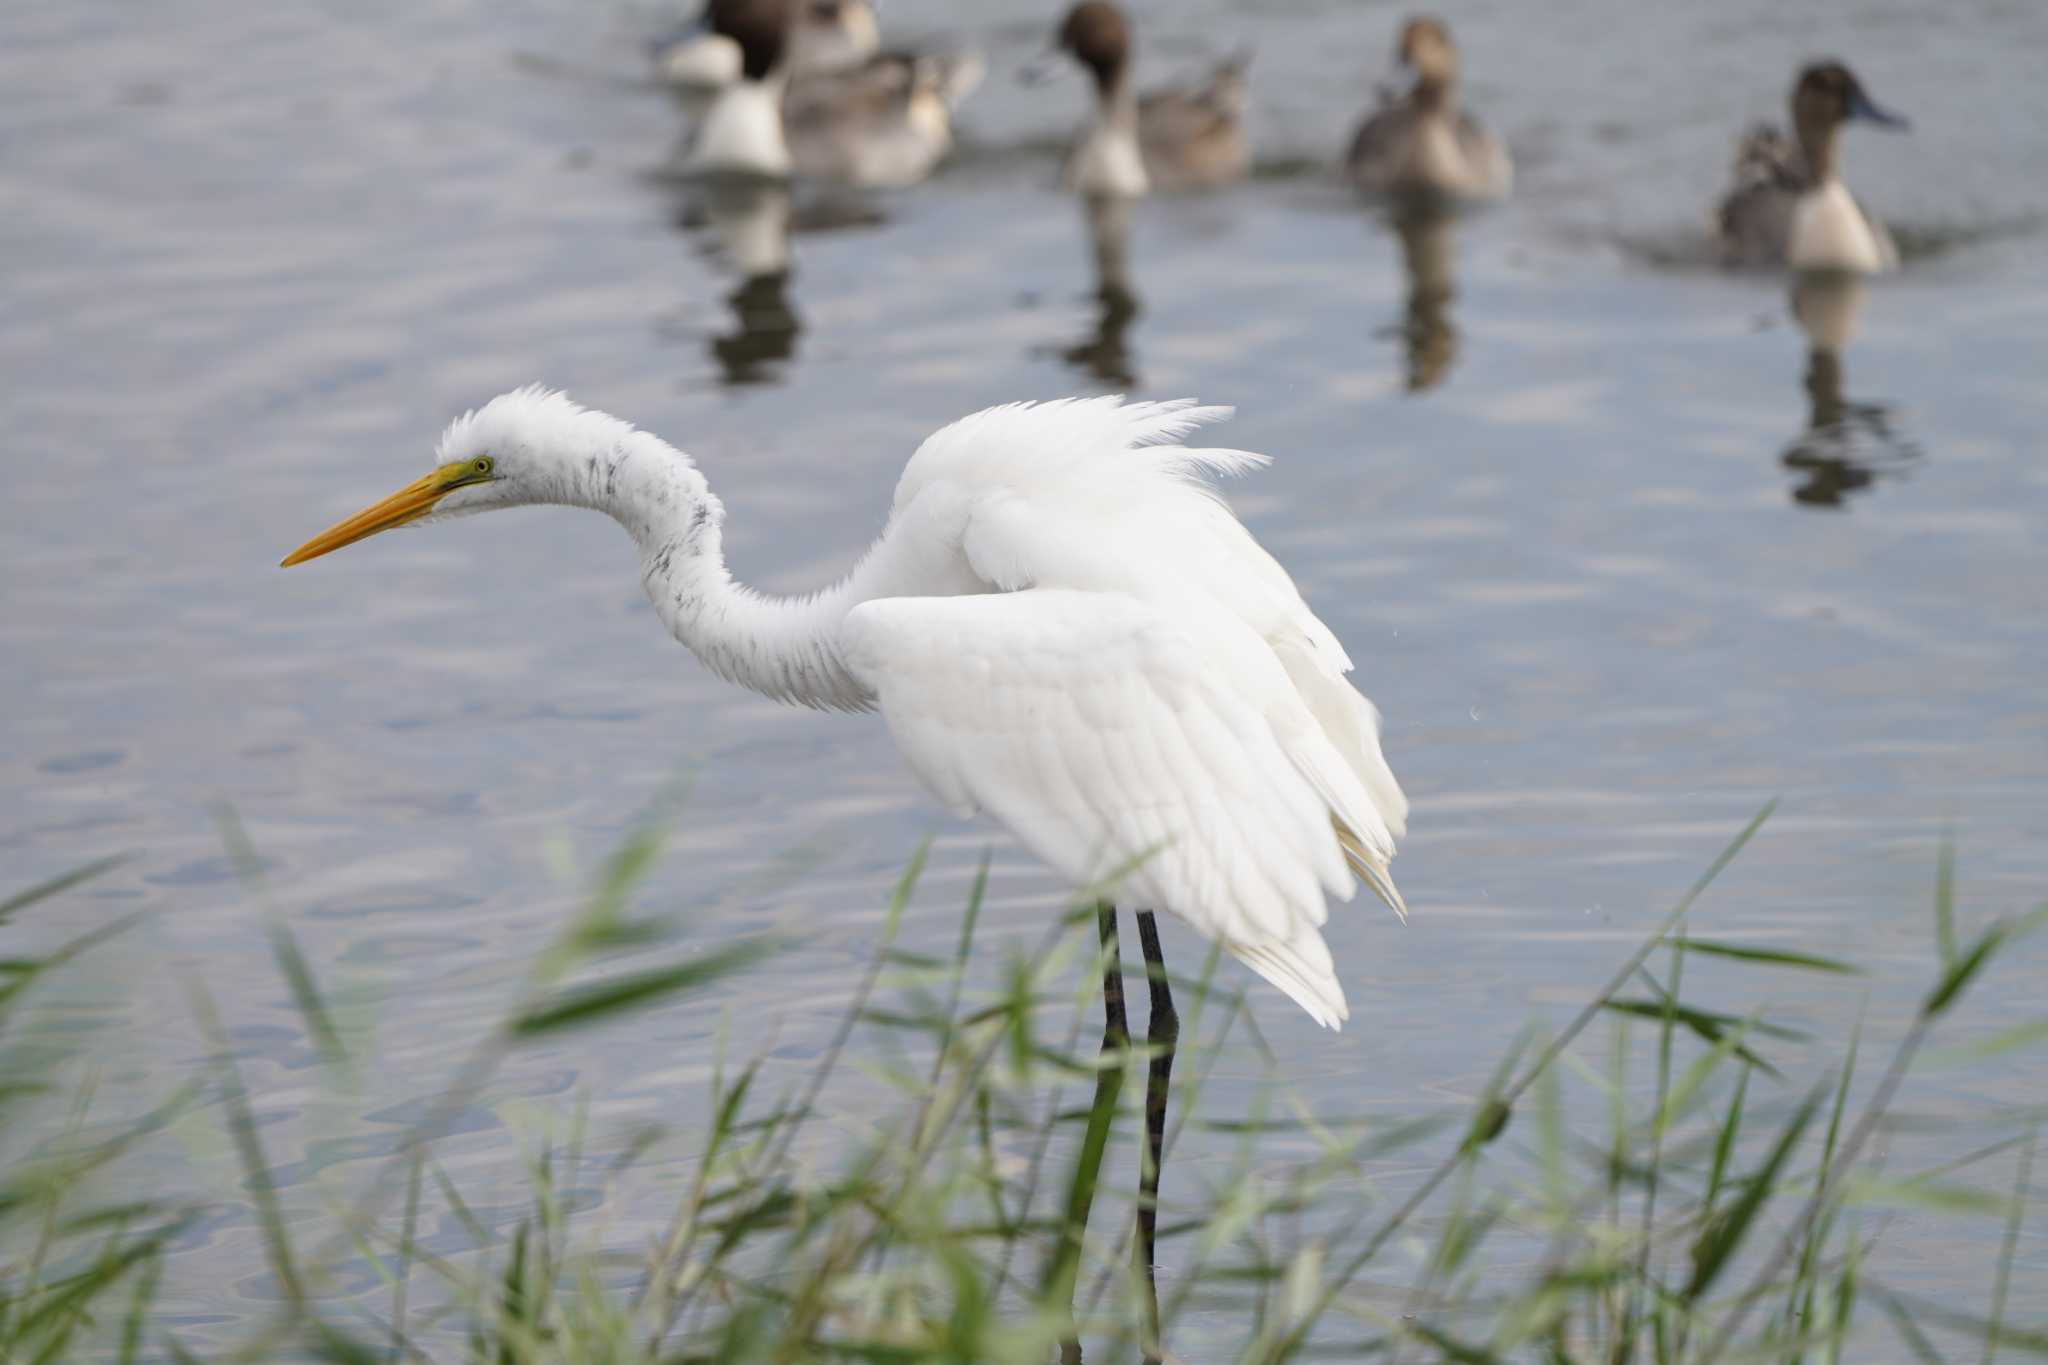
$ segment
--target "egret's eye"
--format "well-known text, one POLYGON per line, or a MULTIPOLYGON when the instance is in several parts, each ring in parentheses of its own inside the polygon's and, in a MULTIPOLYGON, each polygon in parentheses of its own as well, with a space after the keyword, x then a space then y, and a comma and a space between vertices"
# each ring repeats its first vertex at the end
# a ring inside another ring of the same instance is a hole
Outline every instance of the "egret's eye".
POLYGON ((494 463, 490 456, 480 456, 472 464, 472 471, 479 476, 488 476, 493 471, 494 463))

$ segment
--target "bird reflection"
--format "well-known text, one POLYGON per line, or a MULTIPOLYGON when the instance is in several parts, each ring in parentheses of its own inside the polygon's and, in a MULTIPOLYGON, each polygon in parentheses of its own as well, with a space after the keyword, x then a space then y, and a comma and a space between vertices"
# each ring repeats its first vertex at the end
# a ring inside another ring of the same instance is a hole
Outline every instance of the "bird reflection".
POLYGON ((735 386, 774 382, 782 364, 793 358, 802 324, 789 303, 791 199, 787 185, 761 181, 706 181, 692 185, 678 220, 683 228, 704 232, 708 255, 741 281, 724 299, 732 313, 733 325, 709 338, 709 349, 726 384, 735 386))
POLYGON ((1453 278, 1454 258, 1451 211, 1444 205, 1416 204, 1394 208, 1391 217, 1401 247, 1403 268, 1408 287, 1404 318, 1398 329, 1406 349, 1406 390, 1419 393, 1434 388, 1445 378, 1456 358, 1458 335, 1450 317, 1450 305, 1456 293, 1453 278))
POLYGON ((1879 477, 1898 475, 1921 455, 1918 445, 1895 430, 1888 405, 1844 398, 1842 353, 1856 328, 1865 289, 1862 279, 1849 273, 1804 273, 1795 280, 1791 301, 1793 315, 1810 343, 1804 383, 1811 404, 1808 428, 1782 455, 1782 464, 1800 478, 1790 492, 1795 503, 1815 507, 1840 507, 1848 496, 1871 487, 1879 477))
POLYGON ((1082 200, 1095 272, 1097 312, 1093 329, 1082 339, 1058 351, 1062 361, 1114 389, 1127 390, 1139 387, 1139 378, 1126 333, 1141 311, 1141 301, 1128 283, 1128 241, 1133 199, 1123 196, 1086 196, 1082 200))

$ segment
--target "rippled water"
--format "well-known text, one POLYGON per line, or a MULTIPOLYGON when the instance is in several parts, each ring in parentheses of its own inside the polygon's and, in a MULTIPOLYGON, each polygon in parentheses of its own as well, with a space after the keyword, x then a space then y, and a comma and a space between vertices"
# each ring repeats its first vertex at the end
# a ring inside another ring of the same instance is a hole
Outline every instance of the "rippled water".
MULTIPOLYGON (((996 842, 995 926, 1035 936, 1057 888, 987 827, 950 824, 912 784, 876 721, 789 713, 715 683, 659 632, 614 528, 554 510, 387 539, 287 575, 272 566, 306 535, 415 472, 447 416, 513 384, 543 379, 693 450, 728 501, 736 569, 775 590, 816 584, 849 562, 879 522, 896 469, 924 432, 988 402, 1111 386, 1239 404, 1228 441, 1278 457, 1232 499, 1359 660, 1416 812, 1396 871, 1416 913, 1407 930, 1362 904, 1331 920, 1355 1019, 1334 1038, 1261 991, 1258 1018, 1312 1098, 1340 1112, 1412 1112, 1472 1094, 1531 1010, 1580 1000, 1751 813, 1775 795, 1783 808, 1716 891, 1706 913, 1724 935, 1857 955, 1877 974, 1850 987, 1772 981, 1773 1004, 1838 1039, 1866 1004, 1877 1040, 1896 1034, 1926 980, 1934 849, 1954 829, 1968 917, 2022 909, 2048 884, 2043 337, 2048 337, 2048 107, 2037 95, 2048 11, 2033 3, 1688 6, 1682 17, 1589 0, 1456 11, 1474 103, 1501 125, 1522 162, 1518 198, 1432 239, 1402 239, 1325 177, 1397 17, 1335 4, 1140 6, 1154 78, 1251 35, 1262 174, 1235 192, 1137 209, 1121 289, 1100 290, 1081 213, 1050 187, 1081 88, 1018 89, 1008 73, 1042 42, 1039 17, 890 0, 899 32, 961 31, 993 60, 954 164, 920 191, 855 203, 798 196, 790 278, 739 280, 760 230, 662 176, 680 116, 640 80, 636 41, 660 16, 567 4, 14 4, 0 14, 0 432, 10 497, 0 535, 5 887, 120 849, 136 858, 24 937, 147 909, 105 994, 121 1039, 109 1079, 166 1084, 201 1058, 184 983, 208 982, 237 1043, 292 1207, 311 1209, 396 1136, 561 920, 594 860, 682 774, 695 783, 651 900, 691 910, 707 939, 800 925, 801 947, 713 1000, 521 1057, 446 1150, 479 1206, 519 1199, 510 1102, 585 1094, 612 1141, 640 1120, 691 1121, 722 1010, 770 1021, 791 1066, 816 1053, 872 944, 885 889, 921 835, 940 836, 908 936, 945 946, 980 848, 996 842), (1839 355, 1813 360, 1778 278, 1724 275, 1691 263, 1736 130, 1778 109, 1794 62, 1821 49, 1849 56, 1877 97, 1915 118, 1911 137, 1851 134, 1849 174, 1910 249, 1906 271, 1869 288, 1839 355), (213 822, 217 802, 235 806, 267 861, 273 897, 338 995, 373 1022, 381 1068, 353 1094, 328 1093, 213 822)), ((205 1114, 181 1129, 186 1161, 223 1201, 173 1269, 176 1300, 199 1335, 257 1310, 269 1292, 229 1153, 205 1114)), ((1901 1275, 1976 1296, 1995 1228, 1938 1223, 1889 1243, 1901 1275)), ((1990 981, 1959 1028, 1989 1032, 2033 1009, 2039 947, 1990 981)), ((1929 1109, 2040 1094, 2023 1063, 1920 1090, 1929 1109)), ((1168 956, 1192 966, 1199 946, 1169 928, 1168 956)))

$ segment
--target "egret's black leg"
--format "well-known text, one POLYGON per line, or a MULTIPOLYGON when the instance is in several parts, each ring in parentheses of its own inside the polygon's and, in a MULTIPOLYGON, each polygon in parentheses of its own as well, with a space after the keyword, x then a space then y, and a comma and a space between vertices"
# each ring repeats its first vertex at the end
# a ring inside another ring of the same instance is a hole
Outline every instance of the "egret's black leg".
POLYGON ((1158 1194, 1171 1071, 1177 1045, 1179 1022, 1174 1006, 1153 912, 1138 911, 1137 920, 1148 979, 1150 1006, 1147 1043, 1150 1054, 1145 1103, 1146 1152, 1141 1171, 1140 1195, 1137 1212, 1138 1242, 1137 1250, 1146 1286, 1151 1338, 1147 1348, 1147 1360, 1156 1360, 1161 1326, 1154 1265, 1158 1194))
MULTIPOLYGON (((1065 1236, 1047 1273, 1046 1288, 1053 1302, 1066 1303, 1070 1314, 1080 1258, 1080 1252, 1119 1095, 1130 1038, 1125 1007, 1118 929, 1113 904, 1102 902, 1097 911, 1102 958, 1105 1025, 1097 1083, 1067 1212, 1065 1236)), ((1081 1365, 1079 1337, 1070 1334, 1061 1344, 1062 1365, 1081 1365)))
MULTIPOLYGON (((1102 1046, 1104 1054, 1127 1048, 1130 1043, 1124 997, 1124 985, 1121 966, 1119 933, 1114 906, 1106 902, 1097 907, 1098 924, 1104 967, 1104 997, 1105 1029, 1102 1046)), ((1141 921, 1149 919, 1149 915, 1141 915, 1141 921)))

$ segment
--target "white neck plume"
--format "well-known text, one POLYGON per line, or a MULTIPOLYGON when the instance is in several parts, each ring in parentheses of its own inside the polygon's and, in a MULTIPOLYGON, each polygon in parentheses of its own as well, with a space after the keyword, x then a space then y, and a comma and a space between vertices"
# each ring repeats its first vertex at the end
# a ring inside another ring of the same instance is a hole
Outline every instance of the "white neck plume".
POLYGON ((837 628, 849 609, 876 593, 873 551, 848 577, 813 595, 784 598, 769 596, 733 581, 722 552, 723 506, 689 457, 659 438, 597 412, 581 410, 549 431, 528 429, 520 443, 531 470, 530 500, 586 507, 608 514, 632 535, 640 555, 643 586, 669 631, 721 677, 778 700, 821 709, 865 710, 874 699, 849 672, 837 653, 837 628))

